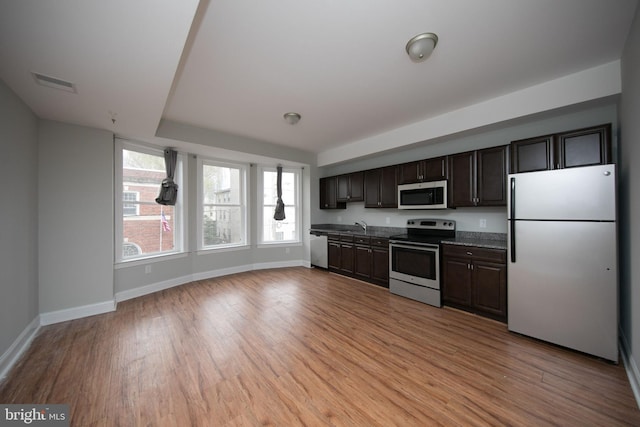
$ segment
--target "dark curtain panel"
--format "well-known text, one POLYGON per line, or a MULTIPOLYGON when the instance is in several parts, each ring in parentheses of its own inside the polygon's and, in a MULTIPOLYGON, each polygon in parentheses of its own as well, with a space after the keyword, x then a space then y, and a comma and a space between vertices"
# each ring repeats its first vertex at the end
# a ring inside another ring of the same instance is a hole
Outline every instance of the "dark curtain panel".
POLYGON ((278 165, 277 170, 277 199, 275 211, 274 216, 274 220, 279 221, 286 219, 285 212, 285 208, 284 204, 282 200, 282 167, 278 165))
POLYGON ((158 204, 165 205, 176 205, 178 186, 174 181, 174 177, 177 161, 177 151, 169 149, 165 149, 164 152, 166 173, 167 177, 162 181, 159 196, 155 199, 158 204))

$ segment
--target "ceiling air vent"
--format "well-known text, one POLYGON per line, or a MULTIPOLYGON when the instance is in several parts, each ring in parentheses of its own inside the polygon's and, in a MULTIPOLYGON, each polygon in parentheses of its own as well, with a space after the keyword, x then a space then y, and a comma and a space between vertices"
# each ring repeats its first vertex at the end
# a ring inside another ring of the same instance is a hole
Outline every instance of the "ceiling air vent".
POLYGON ((38 73, 32 71, 35 81, 40 85, 57 89, 62 90, 73 93, 77 93, 76 87, 73 83, 66 81, 53 77, 38 73))

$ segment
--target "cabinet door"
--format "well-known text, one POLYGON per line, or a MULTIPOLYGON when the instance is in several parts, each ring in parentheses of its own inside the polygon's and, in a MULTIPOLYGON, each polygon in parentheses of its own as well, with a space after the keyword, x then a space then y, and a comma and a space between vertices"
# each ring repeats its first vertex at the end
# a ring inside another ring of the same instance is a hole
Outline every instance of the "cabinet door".
POLYGON ((341 266, 341 250, 339 242, 332 241, 328 241, 328 267, 330 270, 339 271, 341 266))
POLYGON ((337 177, 326 177, 320 179, 319 188, 320 186, 320 209, 345 209, 347 204, 337 202, 337 177))
POLYGON ((379 195, 380 180, 381 174, 381 169, 374 169, 365 171, 364 178, 364 190, 365 208, 375 208, 379 207, 380 198, 379 195))
POLYGON ((501 146, 477 151, 477 193, 476 197, 478 206, 506 206, 507 154, 507 146, 501 146))
POLYGON ((423 181, 432 181, 443 180, 447 178, 447 160, 446 156, 442 156, 437 158, 429 159, 423 161, 423 181))
POLYGON ((354 248, 353 244, 347 243, 340 243, 340 268, 341 272, 348 274, 353 274, 354 268, 354 248))
POLYGON ((556 153, 558 158, 557 163, 557 168, 566 168, 595 165, 611 163, 611 146, 610 142, 611 124, 589 128, 558 134, 556 139, 557 143, 556 153))
POLYGON ((364 201, 364 172, 360 171, 349 174, 349 192, 350 198, 349 200, 353 202, 358 201, 364 201))
POLYGON ((389 286, 389 252, 388 248, 371 246, 371 259, 372 263, 371 270, 371 279, 372 281, 388 288, 389 286))
POLYGON ((470 261, 466 259, 461 258, 443 257, 443 265, 442 296, 444 302, 459 306, 467 307, 471 307, 472 301, 471 276, 470 261))
POLYGON ((345 174, 346 175, 340 175, 336 178, 337 182, 336 187, 336 200, 339 202, 345 202, 349 201, 349 197, 350 193, 349 188, 349 175, 345 174))
POLYGON ((507 315, 507 304, 506 267, 504 264, 497 264, 479 261, 472 263, 473 269, 472 271, 474 288, 473 297, 473 305, 476 310, 483 312, 498 320, 506 321, 507 315))
POLYGON ((547 135, 528 139, 511 142, 510 148, 511 156, 511 160, 510 167, 511 173, 516 173, 529 172, 554 169, 553 135, 547 135))
POLYGON ((381 168, 380 181, 380 187, 379 194, 380 200, 379 207, 388 208, 397 208, 398 205, 397 200, 397 166, 390 166, 388 167, 381 168))
POLYGON ((356 245, 354 249, 354 269, 353 271, 355 276, 364 280, 369 280, 371 276, 371 250, 369 246, 362 246, 356 245))
POLYGON ((422 166, 422 161, 415 161, 413 162, 405 163, 398 166, 398 184, 406 184, 419 182, 423 179, 421 178, 422 166))
POLYGON ((475 152, 467 152, 449 156, 449 180, 448 184, 449 204, 450 207, 455 207, 474 206, 475 190, 475 183, 474 179, 475 175, 475 152))

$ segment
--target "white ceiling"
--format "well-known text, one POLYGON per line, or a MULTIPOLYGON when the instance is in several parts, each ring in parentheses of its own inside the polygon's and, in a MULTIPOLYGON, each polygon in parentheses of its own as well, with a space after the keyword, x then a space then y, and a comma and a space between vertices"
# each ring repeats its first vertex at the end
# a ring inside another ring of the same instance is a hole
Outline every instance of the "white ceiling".
POLYGON ((620 59, 638 0, 408 0, 400 2, 372 0, 302 2, 298 0, 251 1, 247 0, 63 0, 0 0, 0 77, 23 99, 39 117, 112 130, 122 136, 153 139, 161 119, 294 147, 321 155, 346 145, 366 140, 474 105, 620 59), (413 63, 405 53, 405 43, 420 32, 435 32, 440 40, 432 56, 423 63, 413 63), (78 86, 76 95, 34 84, 33 71, 70 81, 78 86), (303 119, 295 126, 288 125, 281 116, 289 111, 299 112, 303 119))

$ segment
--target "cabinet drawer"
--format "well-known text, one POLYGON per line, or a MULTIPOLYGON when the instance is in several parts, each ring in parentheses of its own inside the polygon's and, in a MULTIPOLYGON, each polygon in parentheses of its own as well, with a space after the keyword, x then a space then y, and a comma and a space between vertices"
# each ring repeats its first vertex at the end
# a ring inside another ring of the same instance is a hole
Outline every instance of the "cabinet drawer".
POLYGON ((354 237, 353 235, 343 234, 341 235, 340 236, 340 240, 344 242, 352 242, 354 241, 354 237))
POLYGON ((328 240, 339 241, 340 239, 340 235, 338 234, 329 233, 328 236, 328 240))
POLYGON ((474 259, 480 259, 500 263, 506 263, 506 250, 485 248, 473 246, 466 246, 443 244, 443 256, 450 256, 465 257, 474 259))
POLYGON ((389 246, 389 241, 388 239, 380 238, 371 238, 371 244, 372 246, 387 247, 389 246))
POLYGON ((365 236, 354 236, 353 240, 355 244, 365 245, 369 245, 370 243, 370 238, 365 236))

